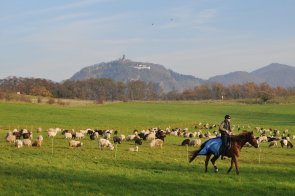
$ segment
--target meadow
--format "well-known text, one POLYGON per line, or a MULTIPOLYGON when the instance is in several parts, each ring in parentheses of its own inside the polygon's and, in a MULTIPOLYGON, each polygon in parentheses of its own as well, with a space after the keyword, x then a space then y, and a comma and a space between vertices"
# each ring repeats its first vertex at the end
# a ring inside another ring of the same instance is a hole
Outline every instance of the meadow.
MULTIPOLYGON (((200 122, 214 124, 218 124, 222 121, 225 114, 232 114, 232 124, 247 130, 255 130, 255 126, 283 130, 288 129, 291 135, 295 135, 295 104, 247 104, 228 102, 136 102, 101 104, 71 105, 66 106, 11 102, 0 102, 0 147, 1 151, 0 164, 0 195, 214 195, 218 194, 245 195, 295 195, 295 148, 289 149, 279 147, 269 148, 267 143, 261 144, 260 148, 243 148, 239 159, 240 175, 236 175, 234 169, 230 174, 226 174, 231 160, 218 160, 219 173, 214 173, 212 165, 209 165, 209 173, 204 173, 204 157, 198 157, 190 165, 187 160, 188 152, 195 150, 197 148, 179 146, 184 138, 173 136, 167 136, 162 149, 157 148, 151 149, 146 141, 139 148, 139 153, 128 152, 128 148, 135 145, 130 141, 116 146, 116 150, 99 150, 97 141, 91 141, 88 136, 83 141, 84 145, 80 148, 72 149, 68 147, 68 142, 60 133, 55 139, 47 138, 46 129, 56 127, 79 130, 88 128, 99 129, 115 129, 124 134, 130 134, 135 129, 141 130, 156 127, 187 128, 191 131, 195 131, 195 126, 200 122), (18 149, 6 142, 4 138, 8 130, 24 128, 34 131, 34 137, 38 136, 35 129, 39 127, 43 129, 44 142, 42 148, 24 148, 18 149)), ((239 133, 236 128, 235 133, 239 133)))

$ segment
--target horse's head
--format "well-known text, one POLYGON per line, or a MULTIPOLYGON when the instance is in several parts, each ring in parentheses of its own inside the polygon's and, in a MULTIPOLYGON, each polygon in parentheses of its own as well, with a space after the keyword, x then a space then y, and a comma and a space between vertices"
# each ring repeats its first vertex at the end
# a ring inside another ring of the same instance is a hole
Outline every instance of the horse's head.
POLYGON ((259 146, 259 144, 258 144, 256 139, 253 133, 253 131, 249 132, 248 132, 247 136, 247 140, 250 144, 256 148, 260 147, 259 146))

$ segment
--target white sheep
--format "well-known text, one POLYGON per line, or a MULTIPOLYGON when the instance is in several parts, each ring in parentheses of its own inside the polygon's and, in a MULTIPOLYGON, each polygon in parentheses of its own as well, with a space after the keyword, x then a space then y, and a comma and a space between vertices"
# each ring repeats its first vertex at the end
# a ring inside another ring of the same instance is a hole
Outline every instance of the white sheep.
POLYGON ((155 132, 151 132, 146 138, 147 141, 155 140, 156 136, 155 137, 155 132))
POLYGON ((277 141, 272 141, 269 143, 269 147, 276 146, 277 146, 277 141))
POLYGON ((110 132, 106 132, 104 138, 108 140, 111 138, 111 133, 110 132))
POLYGON ((42 132, 42 128, 38 127, 40 128, 37 128, 37 133, 41 133, 42 132))
POLYGON ((126 138, 126 142, 127 141, 135 140, 133 139, 137 136, 134 134, 130 135, 129 134, 126 138))
POLYGON ((268 141, 267 136, 262 136, 258 138, 257 141, 257 142, 261 143, 262 142, 267 142, 268 141))
POLYGON ((77 132, 76 133, 76 137, 77 139, 81 139, 85 137, 83 133, 77 132))
POLYGON ((125 140, 126 136, 125 138, 125 135, 121 134, 120 137, 122 141, 125 140))
POLYGON ((36 139, 32 144, 32 146, 41 147, 43 142, 43 138, 42 140, 36 139))
POLYGON ((23 142, 23 146, 26 146, 31 147, 32 145, 32 143, 30 139, 24 139, 23 142))
POLYGON ((19 148, 23 147, 23 141, 21 140, 17 140, 15 141, 15 145, 18 149, 19 148))
POLYGON ((72 134, 68 132, 64 134, 64 138, 67 139, 72 139, 72 134))
POLYGON ((87 134, 88 130, 87 129, 85 130, 80 130, 80 133, 85 134, 87 134))
POLYGON ((58 134, 57 133, 54 129, 54 131, 48 131, 48 137, 54 137, 58 134))
POLYGON ((43 137, 44 136, 40 135, 39 136, 38 135, 36 139, 40 141, 43 141, 43 137))
POLYGON ((151 141, 150 146, 151 147, 155 147, 160 146, 160 148, 162 148, 163 142, 163 140, 159 139, 155 139, 151 141))
POLYGON ((106 147, 111 149, 109 150, 113 150, 114 148, 114 147, 110 141, 105 139, 100 139, 98 143, 100 149, 102 150, 102 148, 106 147))
POLYGON ((72 147, 79 147, 83 146, 83 143, 80 141, 70 140, 69 142, 69 146, 72 147))
POLYGON ((139 148, 138 146, 134 147, 129 148, 129 151, 134 152, 138 152, 139 148))
POLYGON ((189 146, 197 147, 201 146, 201 142, 202 144, 201 139, 193 139, 195 140, 191 140, 189 144, 189 146))
POLYGON ((288 145, 288 140, 287 139, 282 139, 280 142, 281 144, 282 149, 283 147, 288 145))
POLYGON ((15 143, 16 137, 16 136, 11 133, 13 132, 8 132, 6 137, 6 141, 10 143, 15 143))

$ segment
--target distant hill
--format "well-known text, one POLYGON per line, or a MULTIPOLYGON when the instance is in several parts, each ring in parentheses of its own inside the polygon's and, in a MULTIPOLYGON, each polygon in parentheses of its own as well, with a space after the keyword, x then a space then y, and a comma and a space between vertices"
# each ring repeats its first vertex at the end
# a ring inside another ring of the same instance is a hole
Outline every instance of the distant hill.
POLYGON ((121 81, 126 82, 134 80, 141 80, 148 83, 149 82, 157 83, 162 88, 164 92, 167 92, 175 90, 180 92, 186 89, 202 84, 205 81, 190 75, 183 75, 167 69, 162 65, 150 63, 140 62, 135 62, 130 60, 123 58, 113 61, 105 63, 101 63, 86 67, 77 72, 69 79, 74 80, 85 80, 91 78, 110 78, 116 81, 121 81))
POLYGON ((191 75, 182 75, 166 68, 162 65, 143 62, 137 62, 127 59, 123 55, 123 58, 109 62, 105 62, 86 67, 82 69, 71 77, 70 80, 85 80, 91 78, 110 78, 116 81, 128 82, 134 80, 141 80, 145 82, 150 82, 158 84, 163 90, 164 92, 175 91, 181 92, 186 89, 189 89, 201 84, 217 82, 225 85, 234 84, 242 84, 248 82, 253 82, 257 84, 265 82, 274 87, 279 86, 287 88, 290 87, 295 87, 295 67, 277 63, 273 63, 252 72, 238 71, 233 72, 223 75, 219 75, 209 78, 209 80, 203 80, 191 75))
POLYGON ((240 84, 247 82, 253 82, 258 84, 264 82, 265 82, 274 87, 279 86, 287 88, 290 87, 295 87, 295 67, 287 65, 277 63, 273 63, 271 64, 266 66, 249 73, 250 72, 245 72, 241 71, 233 72, 223 75, 220 75, 209 78, 208 82, 218 82, 226 85, 231 84, 237 83, 240 84))

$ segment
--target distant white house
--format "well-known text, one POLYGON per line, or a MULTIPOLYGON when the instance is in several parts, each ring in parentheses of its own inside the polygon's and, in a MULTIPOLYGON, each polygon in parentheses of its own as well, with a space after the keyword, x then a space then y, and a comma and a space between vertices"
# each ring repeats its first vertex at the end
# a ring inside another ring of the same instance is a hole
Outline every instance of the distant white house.
POLYGON ((133 67, 133 68, 141 70, 142 69, 146 69, 150 70, 151 68, 152 67, 145 65, 139 64, 133 67))

